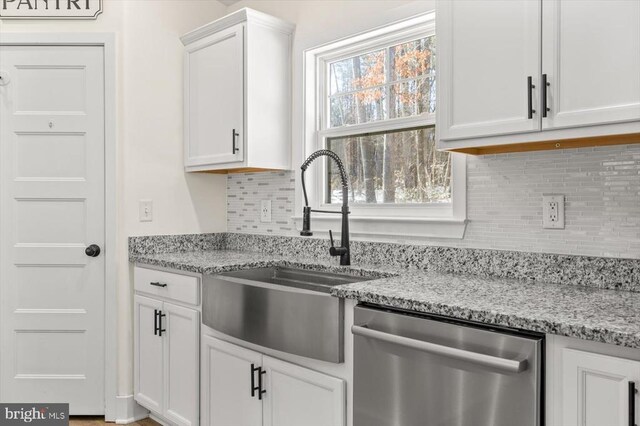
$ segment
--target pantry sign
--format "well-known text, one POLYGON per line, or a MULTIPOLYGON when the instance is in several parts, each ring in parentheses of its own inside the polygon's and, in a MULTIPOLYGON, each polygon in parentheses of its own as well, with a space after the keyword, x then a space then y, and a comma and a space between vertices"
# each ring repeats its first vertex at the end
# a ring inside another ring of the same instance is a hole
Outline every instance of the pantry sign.
POLYGON ((102 0, 0 0, 0 19, 96 19, 98 15, 102 12, 102 0))

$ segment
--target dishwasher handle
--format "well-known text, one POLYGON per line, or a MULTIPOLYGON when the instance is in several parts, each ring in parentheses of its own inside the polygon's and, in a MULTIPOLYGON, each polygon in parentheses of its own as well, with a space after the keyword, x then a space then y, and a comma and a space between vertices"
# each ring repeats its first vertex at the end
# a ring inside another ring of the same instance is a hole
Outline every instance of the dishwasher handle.
POLYGON ((527 360, 519 360, 507 359, 451 347, 387 333, 369 328, 365 325, 354 325, 350 328, 353 334, 382 341, 433 354, 449 357, 458 360, 465 361, 489 367, 509 373, 519 373, 525 371, 528 366, 527 360))

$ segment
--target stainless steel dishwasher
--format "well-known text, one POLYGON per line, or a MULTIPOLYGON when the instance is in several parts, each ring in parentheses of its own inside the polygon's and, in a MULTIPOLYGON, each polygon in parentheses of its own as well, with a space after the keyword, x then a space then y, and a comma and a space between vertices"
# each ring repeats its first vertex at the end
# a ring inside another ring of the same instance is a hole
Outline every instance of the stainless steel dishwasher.
POLYGON ((544 335, 482 326, 478 324, 363 305, 358 305, 355 309, 353 332, 355 349, 354 374, 354 426, 540 426, 544 423, 542 407, 543 353, 544 335))

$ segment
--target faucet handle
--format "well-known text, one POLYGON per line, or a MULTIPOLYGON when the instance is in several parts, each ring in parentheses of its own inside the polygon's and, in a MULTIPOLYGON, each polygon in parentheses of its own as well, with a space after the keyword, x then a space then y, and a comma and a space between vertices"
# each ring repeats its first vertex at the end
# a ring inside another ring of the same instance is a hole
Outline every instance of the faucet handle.
POLYGON ((329 248, 329 252, 331 256, 340 256, 347 251, 347 249, 343 247, 335 247, 334 239, 333 238, 332 232, 330 229, 329 232, 331 247, 329 248))
POLYGON ((329 230, 330 241, 331 247, 329 248, 329 252, 331 256, 337 256, 338 254, 337 250, 334 244, 334 242, 333 235, 331 230, 329 230))

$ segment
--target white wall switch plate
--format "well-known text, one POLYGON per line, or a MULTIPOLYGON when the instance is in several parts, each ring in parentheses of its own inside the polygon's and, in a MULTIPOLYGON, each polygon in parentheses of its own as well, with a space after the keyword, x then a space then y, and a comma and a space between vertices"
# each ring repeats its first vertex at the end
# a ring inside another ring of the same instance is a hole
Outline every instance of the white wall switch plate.
POLYGON ((271 200, 261 200, 260 217, 260 221, 268 223, 271 222, 271 200))
POLYGON ((543 228, 548 229, 565 229, 565 196, 562 194, 543 194, 543 228))
POLYGON ((153 204, 152 200, 146 199, 141 199, 139 202, 139 222, 151 222, 153 219, 153 204))

